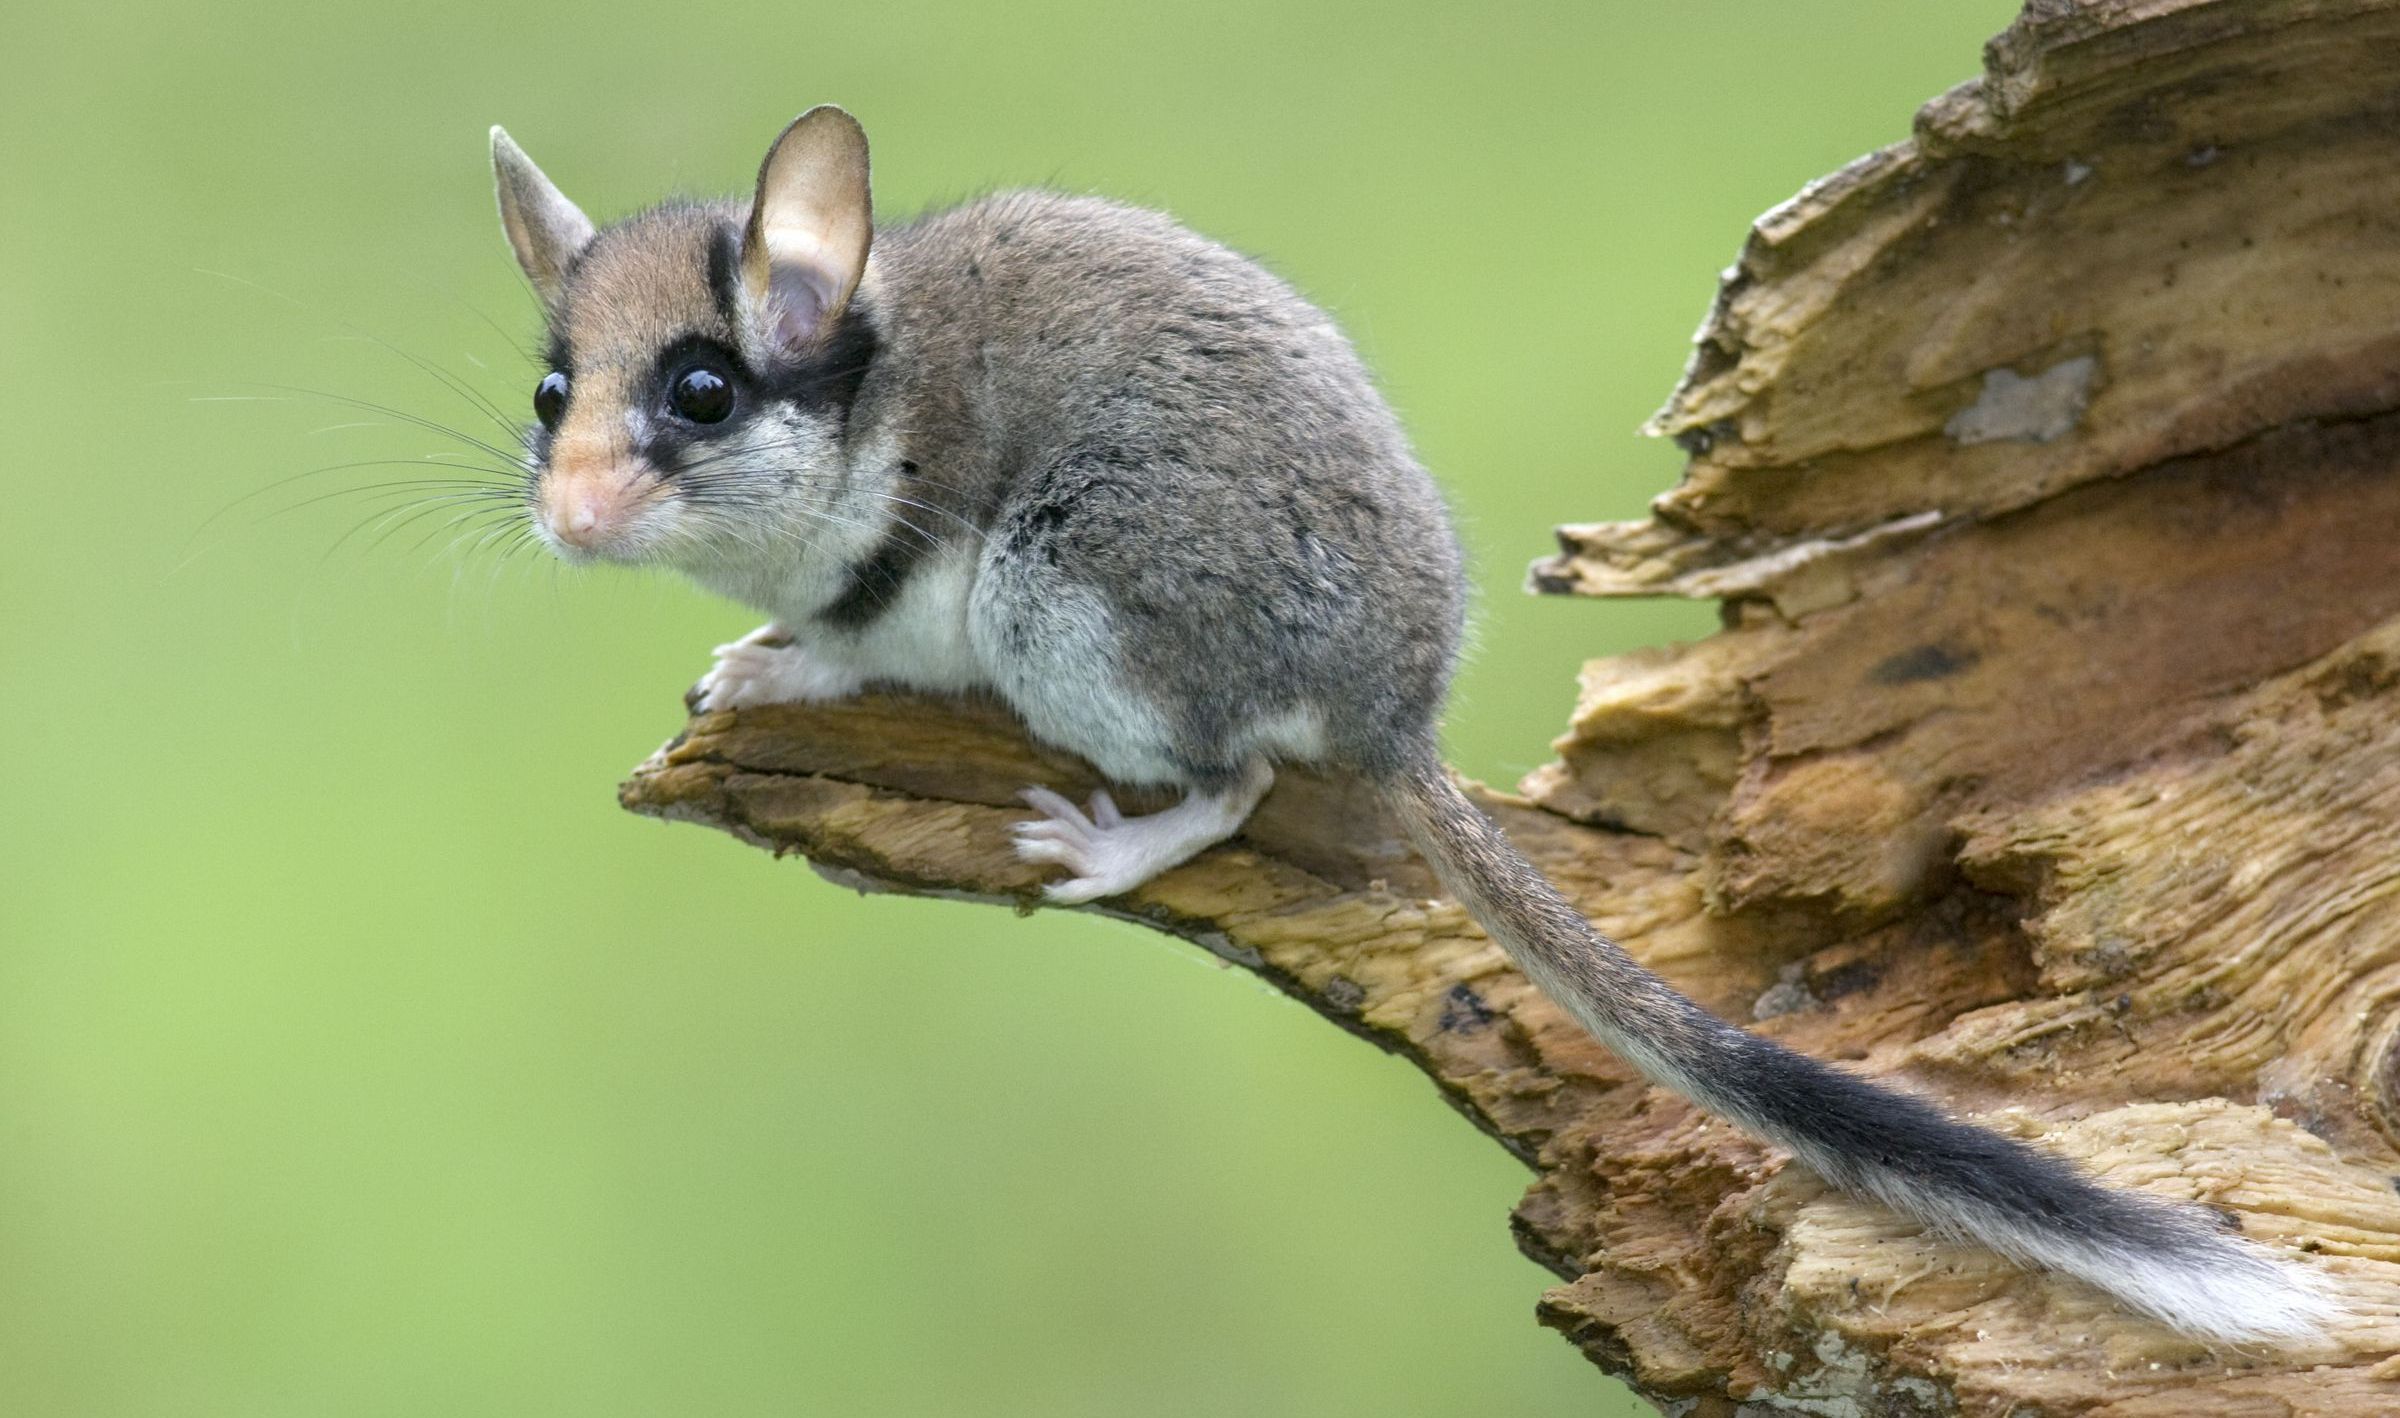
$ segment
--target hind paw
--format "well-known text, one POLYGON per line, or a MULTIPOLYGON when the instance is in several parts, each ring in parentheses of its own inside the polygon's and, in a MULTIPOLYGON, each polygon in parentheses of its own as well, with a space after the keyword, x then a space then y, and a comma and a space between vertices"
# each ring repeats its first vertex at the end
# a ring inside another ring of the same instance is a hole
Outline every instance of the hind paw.
POLYGON ((1058 904, 1078 904, 1128 892, 1237 832, 1273 778, 1264 763, 1254 765, 1231 790, 1192 794, 1170 809, 1137 817, 1124 816, 1105 789, 1092 795, 1088 812, 1055 792, 1038 787, 1025 789, 1019 796, 1040 815, 1015 825, 1016 852, 1023 861, 1063 865, 1072 875, 1045 888, 1045 897, 1058 904))

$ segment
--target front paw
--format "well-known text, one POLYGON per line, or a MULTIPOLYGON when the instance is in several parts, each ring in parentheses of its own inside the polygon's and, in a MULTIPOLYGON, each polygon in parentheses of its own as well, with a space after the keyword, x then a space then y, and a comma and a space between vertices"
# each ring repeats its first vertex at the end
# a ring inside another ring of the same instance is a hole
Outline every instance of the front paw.
POLYGON ((847 697, 861 687, 858 676, 812 656, 772 624, 712 651, 717 661, 686 696, 687 706, 695 712, 709 712, 770 703, 816 702, 847 697))

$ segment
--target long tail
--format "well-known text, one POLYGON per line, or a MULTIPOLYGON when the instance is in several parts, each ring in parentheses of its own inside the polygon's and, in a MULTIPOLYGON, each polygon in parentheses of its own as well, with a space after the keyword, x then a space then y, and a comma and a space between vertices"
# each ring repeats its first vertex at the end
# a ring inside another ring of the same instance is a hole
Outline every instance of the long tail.
POLYGON ((1941 1233, 1971 1239, 2017 1261, 2075 1276, 2182 1331, 2220 1341, 2298 1341, 2317 1336, 2338 1311, 2315 1275, 2223 1229, 2213 1212, 2095 1185, 2067 1162, 1947 1116, 1921 1100, 1880 1087, 1722 1022, 1644 968, 1589 923, 1463 794, 1431 752, 1381 784, 1383 795, 1439 878, 1541 989, 1649 1078, 1789 1151, 1834 1185, 1879 1201, 1941 1233))

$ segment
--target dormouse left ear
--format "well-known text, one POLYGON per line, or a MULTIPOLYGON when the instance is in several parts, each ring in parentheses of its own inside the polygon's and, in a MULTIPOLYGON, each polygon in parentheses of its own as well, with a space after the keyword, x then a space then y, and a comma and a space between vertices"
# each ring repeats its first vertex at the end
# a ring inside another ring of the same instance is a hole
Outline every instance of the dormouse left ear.
POLYGON ((830 333, 848 305, 864 272, 873 233, 867 143, 857 119, 837 106, 823 105, 805 112, 782 131, 764 161, 741 249, 741 272, 751 328, 745 337, 761 341, 770 352, 788 357, 812 350, 830 333))
POLYGON ((593 237, 595 229, 589 218, 554 185, 499 126, 489 130, 497 196, 504 229, 521 267, 546 307, 556 310, 571 264, 593 237))

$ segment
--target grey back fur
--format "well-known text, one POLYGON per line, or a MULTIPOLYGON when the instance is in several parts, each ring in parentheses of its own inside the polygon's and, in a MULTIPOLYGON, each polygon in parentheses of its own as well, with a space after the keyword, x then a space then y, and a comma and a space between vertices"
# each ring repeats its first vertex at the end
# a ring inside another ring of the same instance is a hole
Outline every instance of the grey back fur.
POLYGON ((982 468, 995 480, 983 570, 994 647, 1028 677, 1089 674, 1089 665, 1041 664, 1061 607, 1089 592, 1114 616, 1116 660, 1129 687, 1171 718, 1169 747, 1183 780, 1210 787, 1239 771, 1259 727, 1319 716, 1324 758, 1375 770, 1426 739, 1456 652, 1463 612, 1460 561, 1438 496, 1349 345, 1327 316, 1258 266, 1156 214, 1089 198, 1012 191, 933 216, 881 238, 877 308, 892 358, 889 384, 870 378, 859 408, 860 422, 908 421, 926 469, 982 468), (940 388, 957 389, 953 421, 927 428, 919 412, 940 388))

